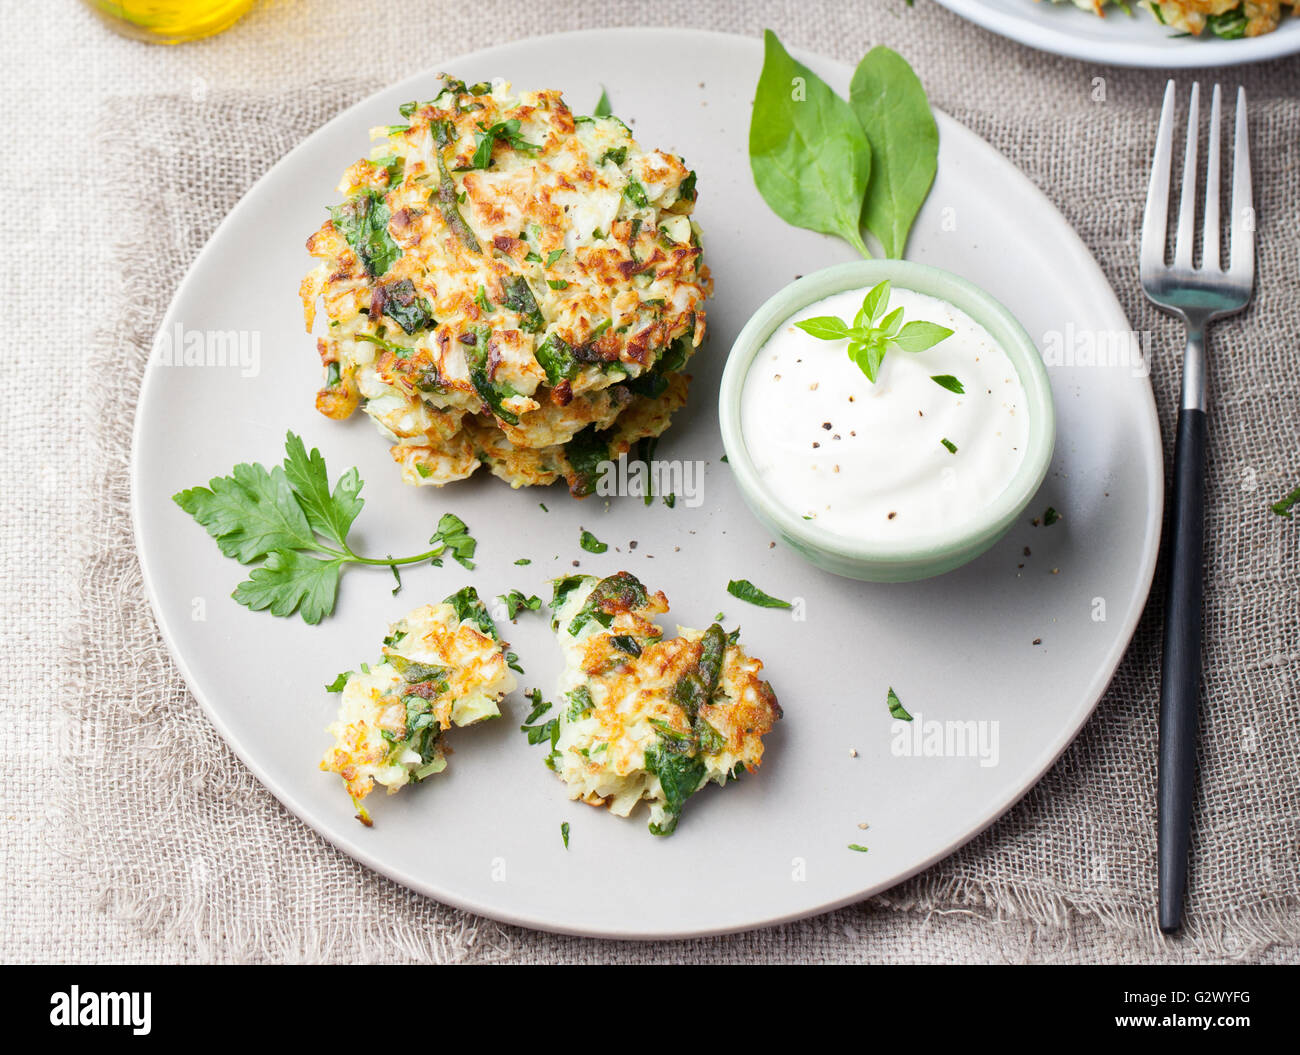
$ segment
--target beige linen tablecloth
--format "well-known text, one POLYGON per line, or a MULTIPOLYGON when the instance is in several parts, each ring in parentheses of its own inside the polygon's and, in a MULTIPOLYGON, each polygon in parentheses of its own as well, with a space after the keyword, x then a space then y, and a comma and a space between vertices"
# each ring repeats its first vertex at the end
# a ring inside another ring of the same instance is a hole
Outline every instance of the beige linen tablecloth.
POLYGON ((155 631, 132 552, 126 474, 132 416, 146 345, 181 275, 223 214, 273 161, 341 108, 375 87, 508 36, 644 22, 755 33, 770 25, 787 41, 850 62, 879 42, 906 54, 938 104, 1005 152, 1053 199, 1100 259, 1137 329, 1153 331, 1155 393, 1166 432, 1176 405, 1178 326, 1145 305, 1134 283, 1136 234, 1163 75, 1081 64, 1028 50, 975 29, 926 0, 764 3, 748 0, 522 5, 516 0, 479 0, 473 5, 269 1, 224 37, 183 48, 152 48, 111 37, 75 4, 9 5, 0 76, 9 146, 0 185, 8 392, 3 415, 3 569, 0 584, 7 675, 1 683, 0 958, 7 961, 286 960, 724 961, 1295 960, 1300 932, 1300 779, 1295 721, 1300 684, 1300 523, 1272 515, 1267 505, 1300 482, 1300 326, 1295 309, 1300 241, 1295 187, 1300 165, 1300 63, 1294 60, 1222 73, 1251 91, 1261 282, 1255 307, 1215 330, 1206 624, 1206 704, 1188 934, 1168 941, 1154 930, 1154 771, 1161 583, 1117 678, 1079 740, 1017 808, 959 853, 884 896, 819 918, 750 934, 662 945, 598 942, 534 933, 471 917, 404 890, 343 857, 287 813, 232 756, 185 689, 155 631))

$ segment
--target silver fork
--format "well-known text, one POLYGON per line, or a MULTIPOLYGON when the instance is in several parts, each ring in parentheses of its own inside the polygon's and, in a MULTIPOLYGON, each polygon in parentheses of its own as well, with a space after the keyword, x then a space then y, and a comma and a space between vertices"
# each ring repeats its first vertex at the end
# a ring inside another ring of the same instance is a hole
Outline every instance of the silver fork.
POLYGON ((1140 278, 1145 295, 1160 308, 1184 319, 1187 336, 1173 475, 1159 731, 1158 811, 1159 928, 1172 934, 1181 928, 1193 799, 1200 682, 1203 521, 1207 399, 1206 329, 1210 321, 1242 310, 1250 300, 1254 286, 1255 244, 1245 91, 1239 87, 1237 95, 1231 201, 1229 267, 1220 266, 1220 88, 1215 84, 1212 95, 1203 211, 1201 265, 1194 266, 1198 178, 1199 84, 1191 86, 1180 204, 1172 264, 1165 263, 1175 116, 1175 83, 1170 80, 1165 93, 1146 204, 1140 253, 1140 278))

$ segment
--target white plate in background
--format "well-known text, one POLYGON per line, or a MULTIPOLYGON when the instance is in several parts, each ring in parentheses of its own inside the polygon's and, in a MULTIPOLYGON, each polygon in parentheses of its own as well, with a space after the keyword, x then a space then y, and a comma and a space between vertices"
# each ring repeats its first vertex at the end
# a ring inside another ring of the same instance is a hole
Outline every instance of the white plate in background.
POLYGON ((1300 53, 1300 18, 1285 12, 1276 30, 1254 38, 1224 40, 1207 33, 1192 38, 1161 24, 1132 0, 1133 18, 1117 7, 1107 7, 1103 18, 1069 3, 1054 4, 1046 0, 935 0, 943 6, 990 31, 1032 47, 1067 57, 1100 64, 1161 69, 1222 67, 1269 60, 1300 53))

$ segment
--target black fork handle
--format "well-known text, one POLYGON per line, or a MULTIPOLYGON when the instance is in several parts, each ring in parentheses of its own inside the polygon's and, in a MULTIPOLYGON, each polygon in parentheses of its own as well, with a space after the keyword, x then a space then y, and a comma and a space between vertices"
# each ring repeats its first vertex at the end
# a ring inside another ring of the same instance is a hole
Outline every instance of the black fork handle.
POLYGON ((1159 735, 1158 820, 1159 927, 1165 933, 1176 933, 1182 925, 1195 780, 1196 753, 1201 672, 1204 501, 1206 458, 1206 415, 1204 409, 1185 407, 1179 413, 1174 462, 1169 567, 1165 615, 1159 735))

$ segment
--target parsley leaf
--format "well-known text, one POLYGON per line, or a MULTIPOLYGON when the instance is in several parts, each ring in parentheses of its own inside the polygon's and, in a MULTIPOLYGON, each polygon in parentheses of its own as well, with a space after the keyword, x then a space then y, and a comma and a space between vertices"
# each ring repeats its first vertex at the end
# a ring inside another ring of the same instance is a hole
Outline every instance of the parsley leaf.
POLYGON ((514 620, 521 610, 536 611, 540 609, 542 602, 539 596, 528 596, 516 589, 511 589, 508 594, 498 595, 498 599, 506 606, 508 619, 514 620))
POLYGON ((1291 511, 1294 506, 1300 503, 1300 487, 1297 488, 1281 499, 1270 506, 1271 510, 1278 515, 1290 519, 1293 515, 1291 511))
POLYGON ((887 697, 887 703, 891 716, 896 719, 910 722, 914 719, 910 714, 903 706, 899 698, 894 689, 889 687, 887 697))
POLYGON ((583 550, 595 554, 600 554, 608 551, 608 545, 598 539, 590 531, 583 529, 580 536, 580 545, 583 550))
POLYGON ((340 570, 345 558, 340 557, 321 559, 295 549, 272 551, 263 565, 252 570, 248 580, 238 584, 232 596, 239 603, 255 611, 269 609, 276 616, 289 616, 298 610, 306 623, 315 624, 332 611, 336 600, 340 570))
POLYGON ((442 567, 442 556, 449 552, 456 561, 468 570, 473 570, 475 566, 472 560, 476 550, 477 541, 468 532, 466 524, 454 514, 446 513, 441 516, 436 532, 430 539, 430 544, 437 547, 431 553, 431 562, 434 566, 442 567))
POLYGON ((325 462, 318 449, 313 449, 308 455, 301 437, 291 433, 286 436, 284 470, 299 505, 313 531, 343 545, 353 522, 365 503, 358 495, 362 484, 355 466, 343 474, 331 494, 325 462))
POLYGON ((396 574, 398 566, 435 560, 448 548, 463 565, 473 553, 475 541, 468 536, 464 523, 450 513, 442 517, 437 549, 406 558, 370 558, 356 554, 347 543, 348 534, 365 501, 359 496, 363 483, 355 467, 344 473, 331 490, 325 461, 316 448, 308 452, 300 436, 287 432, 284 463, 269 470, 259 463, 236 465, 229 476, 212 478, 207 487, 195 487, 173 494, 174 502, 209 532, 223 554, 247 565, 262 561, 231 594, 237 602, 253 610, 267 610, 279 617, 298 612, 307 623, 315 624, 335 609, 341 568, 349 563, 388 567, 396 574))

